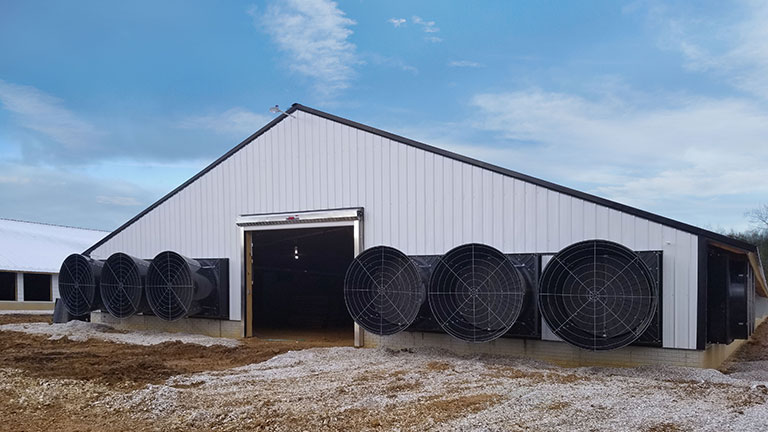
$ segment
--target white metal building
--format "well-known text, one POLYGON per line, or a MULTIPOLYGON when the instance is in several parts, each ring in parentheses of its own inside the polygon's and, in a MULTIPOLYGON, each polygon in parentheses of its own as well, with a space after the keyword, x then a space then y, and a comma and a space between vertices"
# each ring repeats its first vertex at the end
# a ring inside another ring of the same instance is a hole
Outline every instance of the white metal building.
POLYGON ((252 247, 267 231, 307 228, 349 227, 354 254, 377 245, 393 246, 409 256, 440 256, 458 245, 481 242, 508 254, 538 254, 545 259, 569 245, 588 239, 606 239, 636 251, 659 251, 661 256, 659 312, 661 324, 659 348, 629 347, 608 353, 581 352, 563 344, 544 324, 537 340, 500 339, 484 345, 456 341, 444 334, 409 332, 390 337, 374 337, 357 328, 358 343, 399 345, 430 344, 461 350, 520 353, 574 363, 604 362, 623 363, 654 362, 656 358, 685 364, 704 365, 719 362, 736 345, 708 343, 707 337, 707 256, 714 248, 742 258, 747 265, 754 297, 752 316, 759 322, 768 294, 756 247, 710 231, 452 153, 296 104, 222 157, 87 250, 91 257, 104 260, 117 251, 148 259, 168 249, 189 257, 225 258, 229 260, 228 321, 184 320, 182 326, 213 334, 251 336, 260 308, 253 296, 252 268, 244 263, 254 260, 252 247))
POLYGON ((0 218, 0 309, 53 309, 54 300, 59 297, 58 286, 58 272, 62 262, 69 254, 81 252, 108 233, 103 231, 6 219, 0 218))

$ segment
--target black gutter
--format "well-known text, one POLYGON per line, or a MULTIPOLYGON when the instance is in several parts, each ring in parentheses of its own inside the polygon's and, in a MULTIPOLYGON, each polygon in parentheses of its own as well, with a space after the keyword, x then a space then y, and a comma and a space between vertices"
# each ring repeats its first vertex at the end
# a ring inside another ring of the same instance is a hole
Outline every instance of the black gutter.
POLYGON ((553 183, 455 153, 394 134, 327 113, 298 104, 293 104, 292 107, 308 113, 358 129, 423 150, 520 180, 606 207, 656 222, 676 229, 731 245, 749 252, 755 252, 757 249, 755 245, 735 239, 681 222, 603 198, 553 183))
POLYGON ((749 252, 757 252, 756 246, 739 240, 632 207, 523 174, 432 146, 340 117, 295 103, 285 113, 277 117, 191 178, 144 210, 85 251, 83 254, 87 255, 175 194, 182 190, 277 124, 290 114, 298 110, 386 138, 426 151, 536 185, 590 202, 659 223, 683 231, 727 244, 749 252))

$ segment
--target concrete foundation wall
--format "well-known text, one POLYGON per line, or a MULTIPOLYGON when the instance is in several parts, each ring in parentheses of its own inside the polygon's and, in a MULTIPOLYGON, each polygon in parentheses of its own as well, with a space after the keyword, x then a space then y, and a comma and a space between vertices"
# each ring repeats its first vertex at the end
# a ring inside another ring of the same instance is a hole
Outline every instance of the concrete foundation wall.
POLYGON ((93 312, 91 315, 91 322, 106 324, 118 329, 131 330, 146 330, 162 332, 199 334, 216 337, 241 338, 243 323, 240 321, 227 321, 197 318, 187 318, 172 322, 165 321, 155 316, 149 315, 137 315, 124 319, 118 319, 105 312, 93 312))
POLYGON ((0 310, 49 310, 53 313, 54 306, 54 302, 22 301, 0 301, 0 310))
POLYGON ((402 332, 392 336, 380 337, 369 333, 365 333, 365 347, 385 347, 395 349, 426 347, 445 349, 460 354, 486 354, 522 357, 546 361, 565 367, 598 366, 628 367, 646 365, 667 365, 704 368, 717 368, 746 341, 737 341, 729 345, 713 345, 702 351, 631 346, 612 351, 598 352, 588 351, 560 342, 537 340, 509 339, 505 338, 486 343, 473 343, 461 341, 446 334, 411 332, 402 332))

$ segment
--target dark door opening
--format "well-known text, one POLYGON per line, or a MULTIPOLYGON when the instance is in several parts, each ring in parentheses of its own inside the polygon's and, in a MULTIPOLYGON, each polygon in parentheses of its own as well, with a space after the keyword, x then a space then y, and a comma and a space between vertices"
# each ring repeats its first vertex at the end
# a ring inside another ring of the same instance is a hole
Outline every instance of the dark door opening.
POLYGON ((346 308, 343 295, 343 282, 346 271, 354 257, 354 228, 350 226, 338 227, 264 230, 251 232, 252 245, 253 333, 256 337, 282 339, 310 339, 351 343, 353 336, 353 321, 346 308))

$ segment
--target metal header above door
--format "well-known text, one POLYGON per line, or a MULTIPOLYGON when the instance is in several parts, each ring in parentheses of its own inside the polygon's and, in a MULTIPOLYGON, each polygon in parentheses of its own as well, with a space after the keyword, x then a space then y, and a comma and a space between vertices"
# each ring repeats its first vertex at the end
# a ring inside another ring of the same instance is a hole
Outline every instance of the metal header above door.
POLYGON ((248 214, 239 216, 236 223, 239 227, 252 227, 276 225, 331 223, 349 221, 358 221, 363 219, 363 208, 348 208, 346 209, 338 209, 281 213, 259 214, 248 214))

